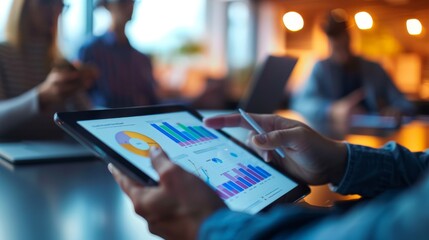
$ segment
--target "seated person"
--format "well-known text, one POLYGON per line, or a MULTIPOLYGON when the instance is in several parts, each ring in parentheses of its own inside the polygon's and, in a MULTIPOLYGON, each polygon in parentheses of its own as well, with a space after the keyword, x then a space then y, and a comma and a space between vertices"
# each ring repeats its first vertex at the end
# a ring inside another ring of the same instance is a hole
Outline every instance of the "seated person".
POLYGON ((329 13, 323 29, 328 37, 330 48, 330 56, 326 59, 316 63, 308 80, 303 88, 292 100, 292 108, 303 115, 309 122, 316 125, 327 120, 342 124, 346 124, 351 114, 358 113, 378 114, 396 116, 403 114, 410 115, 414 113, 414 107, 395 86, 391 79, 379 64, 364 59, 364 58, 354 55, 350 47, 350 36, 346 20, 339 10, 334 10, 329 13))
MULTIPOLYGON (((428 171, 429 163, 429 152, 412 152, 395 143, 390 143, 380 149, 375 149, 332 140, 324 137, 302 123, 272 115, 253 115, 254 120, 266 129, 266 134, 252 136, 250 143, 266 161, 271 161, 271 150, 281 146, 288 157, 272 162, 286 173, 312 185, 318 185, 330 183, 335 191, 342 194, 359 194, 365 198, 372 198, 346 211, 337 211, 305 207, 289 204, 278 205, 267 212, 253 215, 229 210, 215 192, 199 178, 176 165, 169 160, 167 155, 158 148, 151 149, 151 161, 160 176, 159 186, 144 186, 123 175, 113 166, 109 164, 109 169, 126 194, 131 198, 136 212, 148 221, 150 231, 167 239, 334 239, 426 239, 429 234, 428 222, 429 210, 429 179, 428 171)), ((253 129, 237 114, 206 119, 205 124, 209 127, 218 128, 239 126, 253 129)))
POLYGON ((112 21, 110 28, 106 33, 99 37, 95 37, 80 48, 79 55, 79 61, 93 66, 98 69, 98 77, 89 91, 90 98, 95 106, 112 108, 117 107, 125 107, 156 104, 158 102, 154 77, 151 61, 148 56, 139 52, 131 46, 125 34, 125 28, 126 24, 132 17, 134 6, 134 0, 100 0, 98 5, 104 7, 111 13, 112 21))
POLYGON ((53 113, 57 111, 87 109, 89 101, 84 98, 84 90, 86 83, 90 81, 83 72, 78 70, 72 65, 62 58, 56 44, 57 28, 58 19, 63 7, 62 1, 56 0, 14 0, 9 16, 6 35, 7 41, 0 44, 0 139, 9 140, 55 138, 63 136, 62 131, 55 126, 52 119, 53 113))

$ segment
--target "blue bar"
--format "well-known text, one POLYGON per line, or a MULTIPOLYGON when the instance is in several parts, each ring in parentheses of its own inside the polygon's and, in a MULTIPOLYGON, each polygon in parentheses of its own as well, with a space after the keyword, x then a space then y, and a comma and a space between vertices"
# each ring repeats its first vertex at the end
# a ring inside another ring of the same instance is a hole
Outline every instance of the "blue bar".
POLYGON ((264 179, 268 177, 268 176, 257 169, 251 165, 248 165, 249 168, 264 178, 264 179))
POLYGON ((155 124, 151 124, 151 126, 152 126, 159 131, 168 137, 172 140, 177 143, 180 143, 180 141, 164 130, 155 124))
POLYGON ((195 130, 199 132, 199 135, 203 136, 203 138, 211 138, 211 136, 206 136, 208 135, 204 132, 198 127, 194 127, 194 131, 195 130))
POLYGON ((191 141, 191 139, 190 139, 183 134, 175 128, 168 123, 167 122, 163 122, 163 124, 177 134, 183 138, 188 141, 191 141))
POLYGON ((219 138, 217 136, 213 134, 209 131, 203 127, 201 126, 196 127, 199 128, 199 129, 210 137, 214 139, 215 139, 219 138))
POLYGON ((195 129, 192 127, 188 127, 189 129, 202 138, 205 138, 205 136, 203 135, 195 129))
POLYGON ((242 192, 244 189, 239 186, 233 182, 232 181, 228 181, 227 184, 228 184, 236 189, 237 191, 242 192))
POLYGON ((194 141, 197 141, 197 139, 196 139, 188 133, 184 131, 182 131, 182 135, 183 134, 189 138, 194 141))
POLYGON ((260 181, 259 179, 255 177, 251 174, 244 170, 244 169, 241 168, 238 170, 250 178, 254 181, 256 182, 260 182, 260 181))
POLYGON ((238 191, 231 186, 225 183, 223 184, 222 185, 234 194, 236 193, 233 193, 238 191))
POLYGON ((238 180, 247 186, 250 187, 253 185, 251 184, 244 179, 240 177, 237 177, 238 180))
POLYGON ((272 175, 266 171, 258 166, 256 166, 256 169, 263 173, 268 177, 272 175))

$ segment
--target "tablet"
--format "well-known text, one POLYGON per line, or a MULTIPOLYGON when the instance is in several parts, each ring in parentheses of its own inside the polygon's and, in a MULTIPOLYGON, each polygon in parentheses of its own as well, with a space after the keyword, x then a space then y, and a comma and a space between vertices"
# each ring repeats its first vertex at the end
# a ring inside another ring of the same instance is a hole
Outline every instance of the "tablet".
POLYGON ((257 155, 241 143, 222 131, 203 127, 202 118, 197 112, 184 106, 155 106, 147 107, 60 113, 55 113, 55 123, 85 145, 89 147, 101 158, 112 163, 132 178, 145 184, 156 185, 159 178, 158 174, 152 167, 149 157, 149 147, 154 146, 161 147, 168 155, 172 161, 188 171, 199 177, 214 190, 230 209, 253 214, 267 208, 277 201, 285 201, 292 202, 302 198, 309 193, 309 187, 283 174, 274 167, 266 163, 257 155))

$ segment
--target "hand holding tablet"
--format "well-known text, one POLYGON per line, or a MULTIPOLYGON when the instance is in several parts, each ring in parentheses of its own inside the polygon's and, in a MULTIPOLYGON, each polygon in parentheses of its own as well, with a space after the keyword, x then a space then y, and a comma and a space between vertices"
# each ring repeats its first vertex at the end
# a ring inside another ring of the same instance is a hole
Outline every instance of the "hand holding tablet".
POLYGON ((188 173, 177 165, 173 164, 162 150, 158 148, 155 149, 151 148, 150 157, 154 167, 161 177, 158 187, 145 187, 133 180, 121 172, 111 164, 109 164, 109 170, 125 193, 129 196, 132 201, 137 213, 143 217, 148 221, 149 225, 156 224, 161 227, 151 229, 152 232, 167 239, 197 239, 196 232, 186 231, 189 229, 197 229, 205 219, 218 210, 226 207, 224 202, 217 196, 215 192, 196 176, 188 173), (165 234, 174 232, 174 237, 165 234), (169 231, 162 230, 167 227, 169 231))
POLYGON ((338 183, 344 173, 347 160, 347 148, 345 144, 325 138, 304 124, 274 115, 251 115, 257 121, 267 128, 267 141, 257 145, 263 150, 271 150, 282 145, 288 156, 275 164, 281 167, 266 164, 249 150, 231 139, 221 131, 215 131, 210 128, 237 127, 249 127, 238 114, 214 117, 205 120, 202 127, 201 118, 196 112, 182 106, 156 107, 109 110, 74 113, 57 113, 56 118, 57 124, 81 141, 91 147, 106 161, 115 163, 116 167, 108 166, 116 180, 131 199, 137 213, 148 221, 151 232, 166 238, 195 239, 204 220, 226 206, 232 210, 253 213, 264 210, 279 198, 285 198, 290 202, 297 200, 309 192, 307 187, 281 173, 288 173, 310 184, 338 183), (148 179, 159 185, 147 187, 148 179), (158 151, 151 151, 160 147, 168 152, 158 151), (282 187, 286 187, 286 193, 280 194, 282 187), (218 182, 228 181, 225 185, 218 182), (133 154, 127 155, 127 151, 133 154))
POLYGON ((102 158, 108 162, 114 163, 116 167, 135 180, 146 185, 159 185, 160 176, 156 169, 152 166, 149 148, 154 147, 159 147, 165 150, 172 162, 205 182, 230 209, 253 214, 265 209, 280 199, 291 202, 301 198, 309 192, 309 188, 278 170, 276 166, 266 163, 252 151, 223 132, 204 126, 198 113, 183 106, 165 106, 161 107, 152 107, 91 111, 76 113, 56 113, 56 123, 77 139, 91 148, 102 158))

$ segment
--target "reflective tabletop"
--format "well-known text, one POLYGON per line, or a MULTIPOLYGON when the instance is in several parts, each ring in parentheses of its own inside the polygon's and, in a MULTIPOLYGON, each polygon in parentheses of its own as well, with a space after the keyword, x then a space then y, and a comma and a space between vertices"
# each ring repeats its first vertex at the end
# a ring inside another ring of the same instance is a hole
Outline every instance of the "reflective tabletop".
POLYGON ((40 164, 24 166, 13 166, 1 160, 0 169, 0 239, 41 239, 48 240, 53 239, 57 240, 78 239, 160 239, 149 233, 145 220, 135 214, 130 201, 120 190, 107 169, 105 163, 95 159, 84 162, 40 164))
MULTIPOLYGON (((12 165, 0 159, 0 239, 10 240, 33 239, 51 240, 88 239, 160 239, 149 232, 146 221, 134 213, 131 202, 114 181, 104 162, 95 158, 90 160, 73 162, 49 163, 41 163, 29 165, 12 165)), ((387 141, 394 140, 415 151, 419 151, 429 147, 429 126, 427 122, 415 121, 403 127, 387 137, 351 134, 346 136, 345 140, 357 144, 378 147, 387 141)), ((309 203, 320 206, 331 206, 336 200, 352 199, 358 196, 341 196, 330 191, 326 185, 312 188, 312 193, 304 199, 309 203)), ((248 134, 241 129, 228 129, 229 132, 242 138, 248 134)), ((282 114, 282 116, 293 117, 292 115, 282 114)))

